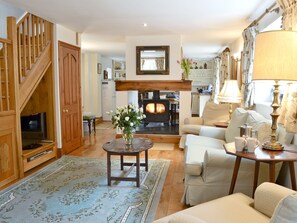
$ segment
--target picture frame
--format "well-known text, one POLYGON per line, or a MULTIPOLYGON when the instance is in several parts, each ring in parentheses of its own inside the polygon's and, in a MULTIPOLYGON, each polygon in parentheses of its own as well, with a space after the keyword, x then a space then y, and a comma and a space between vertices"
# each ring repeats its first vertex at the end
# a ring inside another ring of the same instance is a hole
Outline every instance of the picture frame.
POLYGON ((101 63, 97 63, 97 74, 101 74, 102 72, 102 67, 101 63))

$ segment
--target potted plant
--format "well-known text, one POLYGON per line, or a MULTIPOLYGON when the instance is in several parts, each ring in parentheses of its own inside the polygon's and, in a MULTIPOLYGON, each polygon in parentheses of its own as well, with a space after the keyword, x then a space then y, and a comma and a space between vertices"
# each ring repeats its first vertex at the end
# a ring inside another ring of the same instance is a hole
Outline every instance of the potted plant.
POLYGON ((186 58, 182 58, 181 61, 176 61, 181 65, 182 71, 183 69, 182 79, 188 79, 189 77, 190 68, 191 68, 193 62, 192 59, 186 58))

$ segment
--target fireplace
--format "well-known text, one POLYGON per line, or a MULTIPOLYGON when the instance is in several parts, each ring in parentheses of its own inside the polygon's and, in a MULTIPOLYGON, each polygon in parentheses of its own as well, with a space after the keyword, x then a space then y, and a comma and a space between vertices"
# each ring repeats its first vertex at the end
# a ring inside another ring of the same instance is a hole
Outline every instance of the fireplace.
POLYGON ((144 99, 143 102, 143 110, 146 117, 144 120, 144 125, 146 125, 150 123, 151 122, 156 122, 163 123, 167 125, 169 124, 170 117, 169 108, 169 100, 165 99, 160 99, 160 92, 158 91, 153 91, 153 98, 151 99, 144 99))

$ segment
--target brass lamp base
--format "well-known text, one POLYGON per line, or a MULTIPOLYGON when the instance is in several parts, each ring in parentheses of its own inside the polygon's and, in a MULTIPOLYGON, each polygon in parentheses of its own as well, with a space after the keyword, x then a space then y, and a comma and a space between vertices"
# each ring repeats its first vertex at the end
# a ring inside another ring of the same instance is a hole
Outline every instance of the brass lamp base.
POLYGON ((271 143, 273 142, 267 141, 262 144, 262 148, 266 150, 279 151, 283 150, 284 149, 283 145, 279 142, 271 143))
POLYGON ((273 112, 271 114, 272 120, 271 133, 271 137, 270 141, 267 141, 263 143, 263 149, 275 151, 279 151, 283 150, 283 148, 282 144, 276 141, 276 140, 277 120, 279 116, 278 111, 277 111, 280 106, 279 103, 278 98, 279 100, 279 82, 280 81, 276 80, 274 85, 274 89, 273 96, 274 94, 273 101, 271 107, 273 108, 273 112))

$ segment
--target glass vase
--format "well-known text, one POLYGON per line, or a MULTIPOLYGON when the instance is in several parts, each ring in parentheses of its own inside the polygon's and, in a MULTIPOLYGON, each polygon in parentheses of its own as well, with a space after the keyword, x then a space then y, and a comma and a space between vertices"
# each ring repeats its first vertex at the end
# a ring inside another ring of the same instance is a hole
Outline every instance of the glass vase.
POLYGON ((122 135, 122 137, 127 147, 131 147, 132 145, 135 132, 135 129, 124 129, 122 135))

